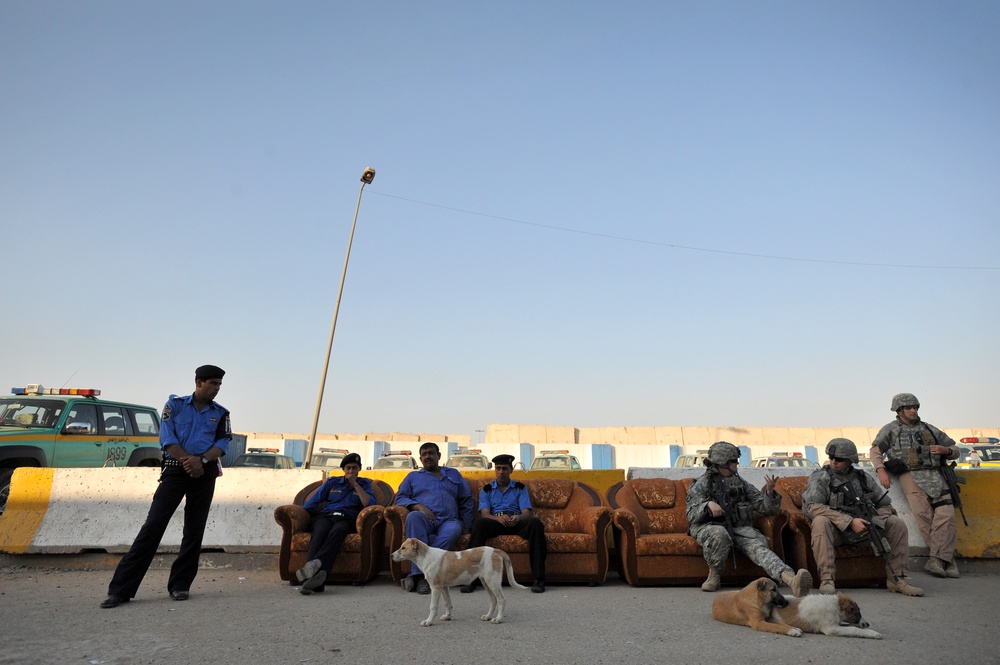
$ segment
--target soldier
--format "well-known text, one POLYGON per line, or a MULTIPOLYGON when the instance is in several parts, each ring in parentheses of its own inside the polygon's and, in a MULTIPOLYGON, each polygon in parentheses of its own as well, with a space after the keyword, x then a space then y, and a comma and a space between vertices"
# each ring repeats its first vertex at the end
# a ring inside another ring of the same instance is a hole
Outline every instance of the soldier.
POLYGON ((872 521, 881 529, 888 541, 891 561, 886 561, 888 590, 910 596, 924 596, 923 590, 910 584, 906 578, 908 571, 908 530, 903 520, 892 513, 891 501, 888 495, 869 475, 853 466, 859 461, 856 445, 847 438, 833 438, 825 448, 830 462, 812 473, 802 499, 806 511, 812 520, 812 547, 821 581, 819 591, 823 594, 835 594, 835 545, 854 544, 868 540, 870 523, 864 517, 858 500, 862 498, 869 500, 880 516, 872 521))
POLYGON ((704 461, 707 471, 692 484, 688 493, 686 515, 689 525, 689 532, 703 548, 705 558, 709 566, 709 574, 701 589, 712 593, 721 585, 721 573, 733 547, 764 569, 769 576, 788 586, 796 597, 805 595, 812 587, 812 579, 808 570, 800 569, 797 573, 768 548, 765 537, 752 526, 753 511, 766 515, 778 514, 781 498, 775 490, 776 476, 766 476, 763 493, 738 475, 739 451, 735 445, 723 441, 712 444, 704 461))
POLYGON ((943 474, 942 466, 945 461, 958 458, 961 453, 952 439, 935 427, 922 421, 918 416, 919 402, 913 394, 899 393, 892 398, 891 409, 897 413, 896 420, 884 426, 874 440, 869 455, 882 486, 888 489, 891 485, 890 473, 895 478, 906 498, 930 553, 925 569, 930 574, 938 577, 959 578, 959 571, 954 559, 957 536, 957 525, 953 501, 943 474))

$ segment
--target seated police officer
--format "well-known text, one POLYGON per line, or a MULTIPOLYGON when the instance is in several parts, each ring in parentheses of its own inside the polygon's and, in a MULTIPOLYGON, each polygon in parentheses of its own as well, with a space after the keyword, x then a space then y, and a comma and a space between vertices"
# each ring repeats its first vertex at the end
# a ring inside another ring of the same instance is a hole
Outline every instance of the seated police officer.
MULTIPOLYGON (((513 455, 497 455, 493 460, 496 480, 483 487, 479 496, 480 515, 475 519, 470 536, 470 547, 484 546, 489 539, 501 535, 516 535, 528 540, 533 581, 531 591, 542 594, 545 590, 545 563, 547 547, 543 524, 540 519, 530 514, 532 509, 527 488, 523 483, 511 480, 514 459, 513 455)), ((477 578, 473 583, 461 587, 461 593, 470 593, 481 583, 477 578)))

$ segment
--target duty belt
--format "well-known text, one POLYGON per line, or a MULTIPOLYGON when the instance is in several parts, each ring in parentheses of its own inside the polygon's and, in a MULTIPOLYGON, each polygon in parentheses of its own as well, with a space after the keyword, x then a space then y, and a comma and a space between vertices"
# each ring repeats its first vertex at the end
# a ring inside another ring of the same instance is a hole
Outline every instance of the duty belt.
POLYGON ((163 467, 178 467, 183 468, 183 464, 181 461, 170 458, 166 458, 162 461, 163 463, 163 467))
POLYGON ((499 512, 494 513, 494 515, 501 516, 514 516, 522 514, 518 511, 501 511, 499 512))

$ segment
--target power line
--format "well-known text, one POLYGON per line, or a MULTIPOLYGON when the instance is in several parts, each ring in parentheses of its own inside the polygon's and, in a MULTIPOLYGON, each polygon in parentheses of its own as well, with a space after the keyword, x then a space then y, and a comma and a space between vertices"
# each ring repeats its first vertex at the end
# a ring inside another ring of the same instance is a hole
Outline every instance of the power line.
POLYGON ((370 191, 371 194, 425 206, 512 223, 570 233, 626 242, 683 250, 764 259, 838 265, 890 268, 947 270, 1000 270, 1000 266, 953 266, 862 262, 807 258, 734 251, 692 246, 607 234, 521 220, 486 213, 476 212, 374 191, 370 191))

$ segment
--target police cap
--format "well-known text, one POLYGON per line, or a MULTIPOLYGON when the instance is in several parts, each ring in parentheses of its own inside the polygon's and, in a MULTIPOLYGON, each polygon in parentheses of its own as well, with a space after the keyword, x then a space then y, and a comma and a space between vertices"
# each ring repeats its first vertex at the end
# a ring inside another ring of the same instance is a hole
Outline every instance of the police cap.
POLYGON ((514 461, 515 457, 513 455, 505 454, 495 456, 491 461, 496 465, 502 465, 513 466, 514 461))
POLYGON ((357 453, 349 453, 341 460, 340 467, 343 469, 346 465, 351 464, 355 464, 361 467, 361 456, 357 453))
POLYGON ((225 374, 225 370, 213 365, 204 365, 197 368, 195 377, 196 381, 202 381, 214 379, 222 379, 225 374))

